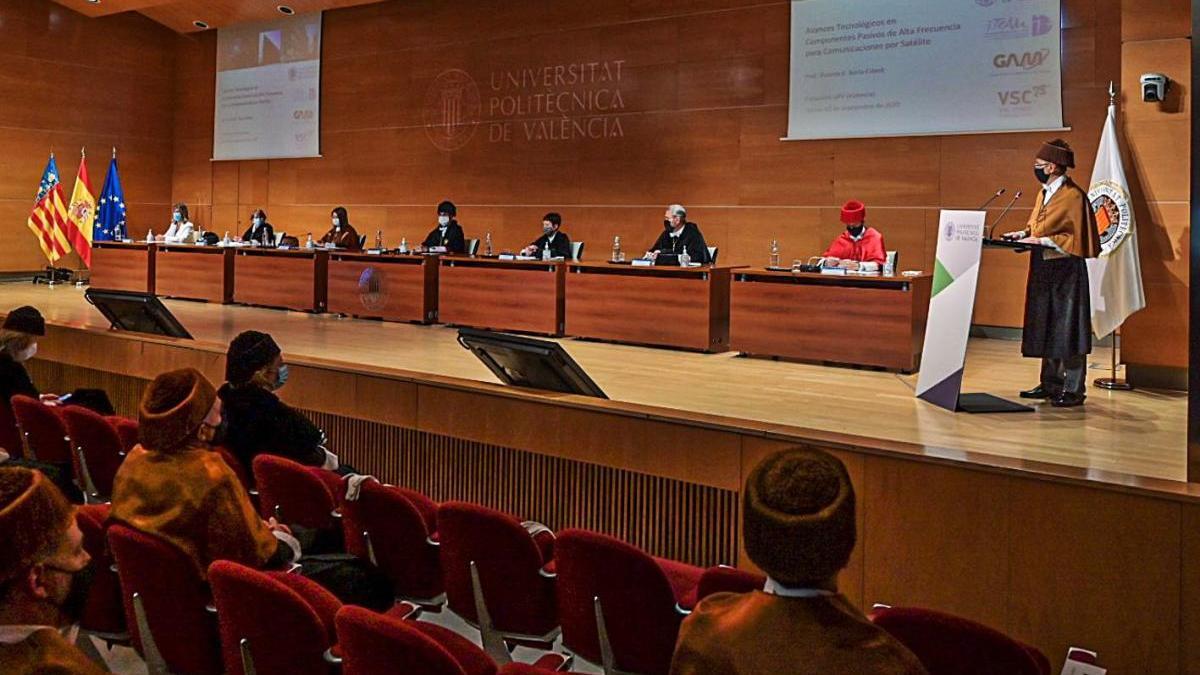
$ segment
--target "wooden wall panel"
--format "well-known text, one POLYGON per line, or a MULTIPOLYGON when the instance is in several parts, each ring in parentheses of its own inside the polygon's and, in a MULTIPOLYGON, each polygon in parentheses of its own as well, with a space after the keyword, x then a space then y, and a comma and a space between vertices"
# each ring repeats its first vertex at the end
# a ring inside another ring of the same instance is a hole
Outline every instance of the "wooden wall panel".
MULTIPOLYGON (((0 0, 0 143, 5 149, 5 159, 0 169, 0 229, 6 245, 0 249, 0 272, 36 270, 47 264, 34 237, 25 226, 49 152, 54 149, 66 195, 73 189, 81 146, 89 149, 89 173, 94 191, 102 187, 112 147, 117 146, 130 221, 136 221, 164 210, 171 196, 173 108, 169 94, 175 71, 174 33, 136 13, 92 20, 47 0, 0 0)), ((78 265, 78 259, 71 255, 63 264, 78 265)))
MULTIPOLYGON (((683 202, 728 263, 762 265, 772 237, 778 239, 787 260, 819 254, 840 228, 836 208, 847 198, 862 198, 906 268, 930 269, 934 253, 937 208, 977 206, 999 185, 1034 193, 1030 158, 1045 134, 797 142, 779 142, 786 131, 789 54, 789 2, 738 0, 679 1, 611 0, 595 3, 401 0, 325 13, 321 159, 273 161, 231 181, 226 163, 209 162, 211 123, 189 114, 187 130, 176 127, 175 197, 197 202, 206 226, 218 231, 240 229, 249 207, 263 206, 278 230, 323 232, 330 208, 343 203, 360 233, 382 230, 387 244, 421 239, 433 224, 435 203, 447 197, 457 202, 469 237, 491 232, 497 249, 516 249, 536 237, 542 213, 562 211, 571 237, 588 242, 591 257, 605 254, 617 234, 637 253, 655 238, 666 203, 683 202), (512 111, 514 95, 525 105, 546 86, 507 86, 505 76, 543 67, 594 62, 608 65, 615 75, 611 82, 549 88, 582 95, 619 90, 623 104, 609 111, 512 111), (438 75, 451 68, 468 72, 480 94, 479 124, 463 148, 439 150, 427 132, 428 96, 438 75), (537 139, 529 135, 576 124, 598 128, 600 138, 537 139), (236 211, 209 209, 212 204, 236 206, 236 211)), ((1120 75, 1120 53, 1107 46, 1120 39, 1121 0, 1068 0, 1064 3, 1065 113, 1083 176, 1090 170, 1103 116, 1107 83, 1120 75)), ((177 39, 179 77, 188 80, 189 107, 212 111, 213 36, 202 34, 177 39)), ((981 293, 1023 292, 1024 267, 1009 264, 984 274, 981 293)), ((997 325, 1020 325, 1019 302, 999 303, 976 318, 997 325)), ((242 173, 252 164, 233 163, 242 173)))

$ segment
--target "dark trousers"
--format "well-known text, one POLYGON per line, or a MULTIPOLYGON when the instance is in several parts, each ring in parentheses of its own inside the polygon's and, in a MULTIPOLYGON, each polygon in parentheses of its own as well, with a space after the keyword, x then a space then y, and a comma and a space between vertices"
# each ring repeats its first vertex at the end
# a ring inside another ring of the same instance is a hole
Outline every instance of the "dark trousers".
POLYGON ((1065 358, 1042 358, 1041 385, 1054 395, 1064 392, 1082 395, 1086 394, 1086 373, 1087 359, 1085 355, 1078 355, 1065 358))

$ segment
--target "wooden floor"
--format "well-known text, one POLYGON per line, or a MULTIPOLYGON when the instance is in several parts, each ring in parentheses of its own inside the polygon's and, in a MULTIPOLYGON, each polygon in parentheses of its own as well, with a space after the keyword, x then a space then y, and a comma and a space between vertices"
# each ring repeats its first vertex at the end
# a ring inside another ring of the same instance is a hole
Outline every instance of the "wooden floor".
MULTIPOLYGON (((730 353, 709 355, 565 339, 565 347, 611 398, 627 402, 923 444, 934 454, 954 457, 967 451, 1178 481, 1185 480, 1186 394, 1173 392, 1109 392, 1089 387, 1087 406, 1059 411, 1043 404, 1033 415, 956 415, 914 399, 916 377, 871 371, 743 358, 730 353)), ((495 382, 491 373, 456 343, 454 328, 385 323, 302 313, 181 301, 166 301, 169 308, 198 340, 225 343, 243 329, 270 331, 287 353, 495 382)), ((1038 363, 1020 356, 1018 342, 975 338, 971 342, 963 391, 980 391, 1015 398, 1016 392, 1037 383, 1038 363)), ((0 284, 0 312, 28 303, 37 306, 50 322, 84 326, 105 326, 104 318, 84 300, 81 288, 0 284)), ((1106 371, 1110 352, 1101 349, 1092 354, 1090 380, 1106 371)), ((845 328, 847 341, 859 328, 845 328)))

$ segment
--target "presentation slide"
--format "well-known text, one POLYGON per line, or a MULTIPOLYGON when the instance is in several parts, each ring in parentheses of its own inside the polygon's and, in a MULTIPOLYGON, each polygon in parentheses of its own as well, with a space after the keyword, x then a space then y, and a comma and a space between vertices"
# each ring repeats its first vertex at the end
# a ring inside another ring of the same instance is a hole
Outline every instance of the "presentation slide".
POLYGON ((874 0, 865 3, 842 0, 793 0, 792 5, 789 123, 787 140, 1047 130, 1063 128, 1060 43, 1060 0, 874 0))
POLYGON ((320 12, 281 18, 275 21, 222 28, 218 32, 214 145, 213 158, 219 160, 319 157, 320 62, 322 17, 320 12))

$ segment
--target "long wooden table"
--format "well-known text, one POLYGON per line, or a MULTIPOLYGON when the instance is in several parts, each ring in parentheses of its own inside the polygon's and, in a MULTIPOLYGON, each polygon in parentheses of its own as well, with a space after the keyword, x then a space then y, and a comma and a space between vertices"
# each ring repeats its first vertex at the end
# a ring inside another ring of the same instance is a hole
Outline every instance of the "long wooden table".
POLYGON ((90 285, 100 289, 116 290, 149 293, 156 293, 155 280, 156 248, 154 244, 107 241, 92 243, 92 266, 90 276, 90 285))
POLYGON ((325 312, 327 297, 327 277, 328 251, 313 249, 300 249, 294 250, 238 248, 234 257, 234 272, 236 276, 233 297, 235 303, 317 312, 325 312))
POLYGON ((168 297, 223 303, 232 303, 234 288, 234 249, 226 247, 202 246, 191 244, 158 244, 155 259, 155 286, 157 294, 168 297))
POLYGON ((774 356, 814 362, 829 362, 880 367, 907 372, 917 371, 924 339, 932 279, 931 275, 904 277, 837 276, 761 269, 735 271, 730 296, 730 336, 732 349, 752 355, 774 356))
POLYGON ((671 347, 710 352, 721 352, 729 349, 729 285, 732 266, 676 267, 637 267, 630 265, 603 263, 573 263, 567 276, 566 289, 567 312, 566 333, 572 336, 628 343, 671 347))
POLYGON ((440 259, 439 288, 439 316, 442 323, 461 326, 562 336, 564 325, 564 280, 567 263, 560 261, 523 261, 445 256, 440 259))
POLYGON ((438 297, 439 265, 437 258, 432 256, 398 255, 375 255, 360 253, 335 252, 329 255, 327 311, 359 317, 428 324, 438 321, 438 297))

